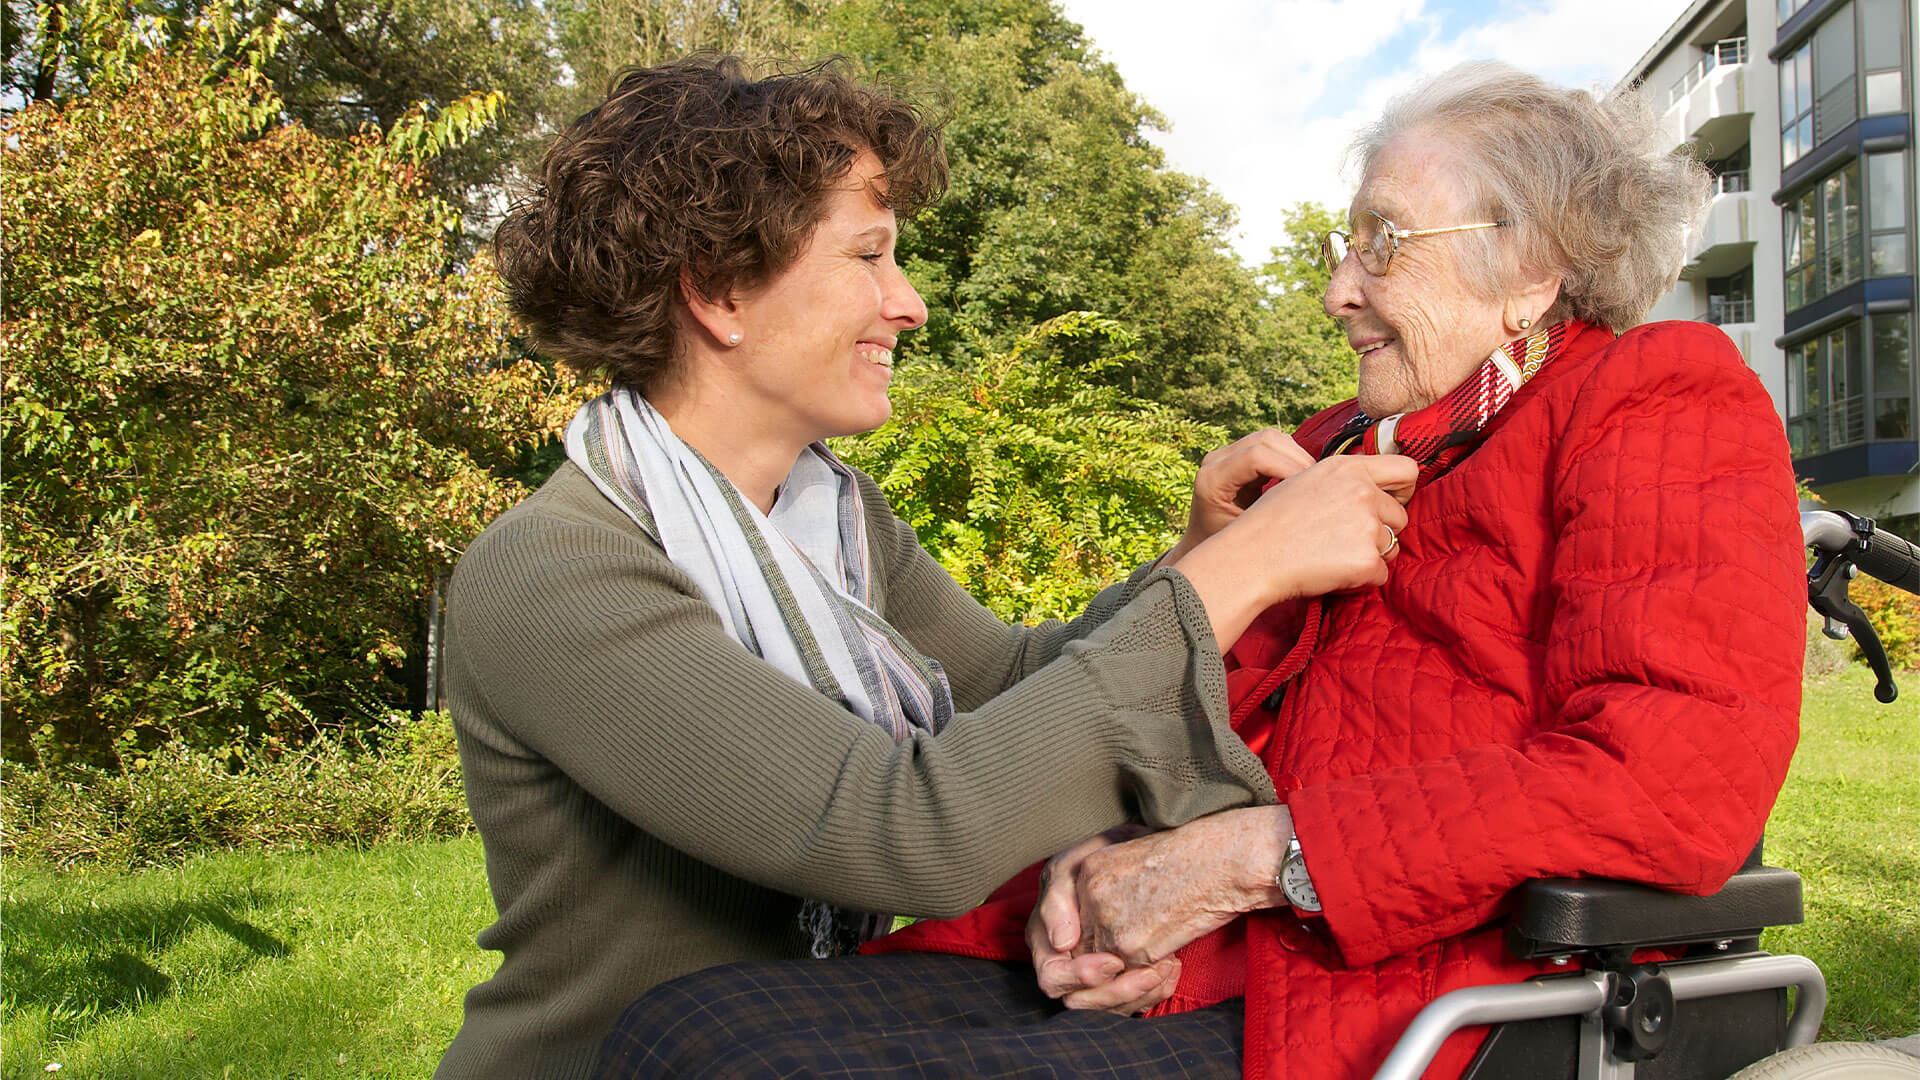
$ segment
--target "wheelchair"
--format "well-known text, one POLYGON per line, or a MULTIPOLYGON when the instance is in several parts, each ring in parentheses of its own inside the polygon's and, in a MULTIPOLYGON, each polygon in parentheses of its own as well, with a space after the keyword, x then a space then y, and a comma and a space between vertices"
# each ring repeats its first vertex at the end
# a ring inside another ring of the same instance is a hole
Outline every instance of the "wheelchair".
MULTIPOLYGON (((1790 870, 1764 865, 1760 847, 1714 896, 1695 897, 1607 879, 1541 879, 1520 886, 1507 935, 1508 949, 1521 959, 1548 959, 1568 972, 1510 985, 1472 987, 1443 994, 1415 1016, 1374 1080, 1417 1080, 1449 1034, 1469 1025, 1493 1026, 1465 1075, 1470 1080, 1783 1080, 1791 1078, 1920 1078, 1920 1059, 1866 1044, 1815 1044, 1826 1002, 1826 981, 1817 966, 1804 956, 1767 954, 1758 947, 1764 928, 1802 922, 1801 880, 1790 870), (1635 963, 1634 954, 1648 949, 1680 950, 1679 960, 1635 963), (1787 988, 1797 991, 1789 1011, 1787 988)), ((1920 593, 1920 548, 1875 527, 1871 519, 1834 511, 1802 509, 1803 539, 1817 555, 1808 573, 1809 605, 1824 617, 1828 637, 1857 639, 1876 675, 1875 698, 1889 704, 1898 694, 1878 633, 1846 592, 1856 568, 1910 592, 1920 593)))

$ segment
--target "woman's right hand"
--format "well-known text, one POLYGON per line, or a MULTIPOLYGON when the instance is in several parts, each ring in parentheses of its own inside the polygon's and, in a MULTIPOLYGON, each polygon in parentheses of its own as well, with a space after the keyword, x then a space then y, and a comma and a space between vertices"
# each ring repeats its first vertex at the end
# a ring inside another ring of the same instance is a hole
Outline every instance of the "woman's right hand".
POLYGON ((1218 644, 1224 651, 1262 610, 1282 600, 1378 586, 1386 581, 1388 563, 1398 554, 1397 535, 1408 523, 1404 502, 1411 497, 1419 466, 1412 458, 1396 455, 1341 455, 1321 461, 1269 489, 1227 525, 1172 564, 1188 577, 1205 606, 1218 644))
POLYGON ((1206 454, 1196 475, 1187 528, 1179 543, 1163 557, 1166 565, 1174 565, 1188 553, 1242 515, 1259 498, 1266 483, 1273 479, 1285 480, 1311 467, 1316 460, 1284 431, 1268 427, 1206 454))

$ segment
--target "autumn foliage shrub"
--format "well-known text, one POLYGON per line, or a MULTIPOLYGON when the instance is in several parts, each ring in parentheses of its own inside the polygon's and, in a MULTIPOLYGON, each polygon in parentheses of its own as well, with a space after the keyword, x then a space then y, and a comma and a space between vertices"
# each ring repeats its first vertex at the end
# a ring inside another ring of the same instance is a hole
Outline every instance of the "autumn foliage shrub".
POLYGON ((18 760, 100 762, 172 741, 200 749, 297 734, 307 722, 301 710, 343 716, 344 687, 384 685, 388 699, 435 577, 486 522, 525 493, 507 477, 521 453, 571 415, 576 393, 517 349, 492 272, 452 261, 455 212, 422 193, 430 157, 486 124, 499 99, 483 95, 351 140, 325 139, 281 119, 282 106, 254 65, 271 47, 270 37, 239 41, 216 14, 158 51, 118 7, 78 4, 66 10, 86 31, 92 71, 86 94, 10 113, 0 151, 4 373, 4 616, 0 618, 6 756, 18 760))
POLYGON ((1849 584, 1849 598, 1860 607, 1874 626, 1892 667, 1920 671, 1920 597, 1896 588, 1862 573, 1849 584))

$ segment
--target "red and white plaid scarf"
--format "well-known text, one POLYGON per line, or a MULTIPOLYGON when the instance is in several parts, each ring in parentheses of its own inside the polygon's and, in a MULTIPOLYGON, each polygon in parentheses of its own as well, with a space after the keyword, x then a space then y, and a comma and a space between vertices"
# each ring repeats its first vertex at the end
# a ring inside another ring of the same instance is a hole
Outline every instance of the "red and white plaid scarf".
POLYGON ((1421 486, 1452 468, 1470 452, 1487 423, 1542 366, 1560 353, 1562 346, 1586 324, 1567 320, 1531 336, 1502 345, 1467 379, 1435 403, 1415 411, 1376 419, 1362 412, 1356 399, 1336 405, 1309 419, 1293 436, 1296 442, 1322 460, 1340 453, 1396 453, 1412 457, 1421 464, 1417 482, 1421 486))

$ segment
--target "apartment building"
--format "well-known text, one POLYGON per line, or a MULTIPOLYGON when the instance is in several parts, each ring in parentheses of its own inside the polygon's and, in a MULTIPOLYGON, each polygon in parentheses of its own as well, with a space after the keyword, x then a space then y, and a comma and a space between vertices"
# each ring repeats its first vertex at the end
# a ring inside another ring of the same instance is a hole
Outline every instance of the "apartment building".
POLYGON ((1916 300, 1916 231, 1915 60, 1920 44, 1914 0, 1695 0, 1628 73, 1621 86, 1638 90, 1661 117, 1670 146, 1689 145, 1716 175, 1714 198, 1702 227, 1692 237, 1683 278, 1649 317, 1713 321, 1729 335, 1772 395, 1787 429, 1797 473, 1837 507, 1872 515, 1906 537, 1920 536, 1920 443, 1916 442, 1916 369, 1920 369, 1920 304, 1916 300))

